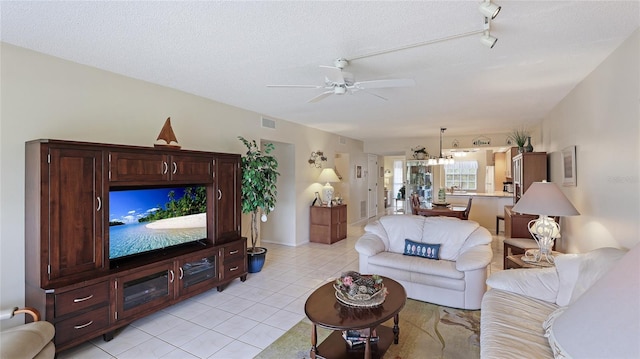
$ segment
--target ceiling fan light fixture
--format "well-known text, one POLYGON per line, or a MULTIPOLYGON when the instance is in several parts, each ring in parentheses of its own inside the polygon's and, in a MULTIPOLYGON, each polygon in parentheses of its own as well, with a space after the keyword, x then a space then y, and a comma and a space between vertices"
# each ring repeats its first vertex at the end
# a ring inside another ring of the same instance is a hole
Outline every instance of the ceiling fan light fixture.
POLYGON ((494 4, 490 1, 485 1, 480 4, 479 9, 480 13, 484 16, 490 19, 495 19, 495 18, 501 10, 501 6, 494 4))
POLYGON ((481 43, 486 46, 490 48, 493 48, 495 45, 498 39, 492 36, 491 36, 489 32, 485 32, 483 36, 480 39, 481 43))

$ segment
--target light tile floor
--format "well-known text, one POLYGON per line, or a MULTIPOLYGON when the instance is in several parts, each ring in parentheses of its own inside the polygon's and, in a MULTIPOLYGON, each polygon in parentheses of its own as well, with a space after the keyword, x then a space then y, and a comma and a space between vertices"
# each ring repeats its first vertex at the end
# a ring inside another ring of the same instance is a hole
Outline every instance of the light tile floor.
MULTIPOLYGON (((57 359, 78 358, 89 358, 93 359, 112 358, 124 359, 181 358, 242 359, 253 358, 301 320, 305 318, 304 305, 307 297, 314 289, 348 270, 358 270, 358 257, 353 245, 363 232, 364 223, 348 227, 348 238, 332 245, 310 243, 296 247, 268 244, 262 244, 268 249, 267 260, 261 273, 249 274, 246 281, 234 280, 221 293, 214 289, 134 322, 116 332, 113 340, 106 342, 101 337, 58 354, 57 359)), ((494 258, 490 267, 490 272, 502 270, 502 246, 503 236, 494 236, 493 246, 494 258)))

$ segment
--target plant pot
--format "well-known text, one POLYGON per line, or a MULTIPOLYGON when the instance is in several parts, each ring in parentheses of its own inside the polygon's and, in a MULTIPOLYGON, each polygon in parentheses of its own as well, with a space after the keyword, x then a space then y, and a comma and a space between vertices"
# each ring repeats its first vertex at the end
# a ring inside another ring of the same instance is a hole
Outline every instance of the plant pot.
POLYGON ((255 252, 251 251, 251 248, 248 248, 247 252, 248 268, 248 273, 256 273, 261 271, 265 262, 266 258, 267 249, 263 247, 255 247, 255 252))

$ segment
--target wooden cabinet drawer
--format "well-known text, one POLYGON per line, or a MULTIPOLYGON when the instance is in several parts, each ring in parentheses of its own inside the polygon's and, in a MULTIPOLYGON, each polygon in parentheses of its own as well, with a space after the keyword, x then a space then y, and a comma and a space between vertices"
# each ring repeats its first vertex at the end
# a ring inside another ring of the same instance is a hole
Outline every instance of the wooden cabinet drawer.
POLYGON ((105 328, 109 325, 109 306, 106 306, 62 321, 55 324, 56 331, 55 338, 55 342, 56 346, 60 346, 65 343, 105 328))
POLYGON ((237 277, 242 274, 245 274, 247 271, 245 267, 247 262, 246 258, 241 258, 235 261, 222 264, 222 279, 226 280, 232 278, 237 277))
POLYGON ((87 308, 95 305, 108 303, 109 299, 109 285, 108 281, 107 281, 62 293, 55 296, 55 316, 58 317, 87 308))
POLYGON ((222 254, 223 259, 223 263, 233 262, 244 259, 246 257, 245 244, 246 243, 244 239, 225 245, 222 249, 223 253, 222 254))

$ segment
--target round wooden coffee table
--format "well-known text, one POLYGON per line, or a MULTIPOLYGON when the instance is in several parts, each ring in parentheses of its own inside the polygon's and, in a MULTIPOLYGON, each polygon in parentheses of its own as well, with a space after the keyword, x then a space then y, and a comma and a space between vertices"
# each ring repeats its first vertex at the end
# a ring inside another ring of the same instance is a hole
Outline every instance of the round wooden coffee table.
POLYGON ((312 347, 310 353, 312 359, 319 357, 334 359, 352 358, 364 355, 365 359, 376 358, 381 358, 393 341, 397 345, 399 337, 399 313, 404 306, 407 298, 405 289, 398 282, 386 277, 382 277, 384 285, 389 290, 385 300, 380 306, 365 308, 348 306, 338 301, 335 296, 335 290, 332 282, 327 283, 319 288, 310 295, 305 304, 305 313, 312 323, 311 343, 312 347), (378 342, 372 343, 367 340, 361 354, 356 351, 350 350, 348 345, 342 336, 342 331, 350 329, 370 329, 370 333, 379 337, 378 342), (334 331, 321 345, 317 346, 317 325, 334 331), (394 327, 390 328, 380 325, 391 318, 394 318, 394 327))

